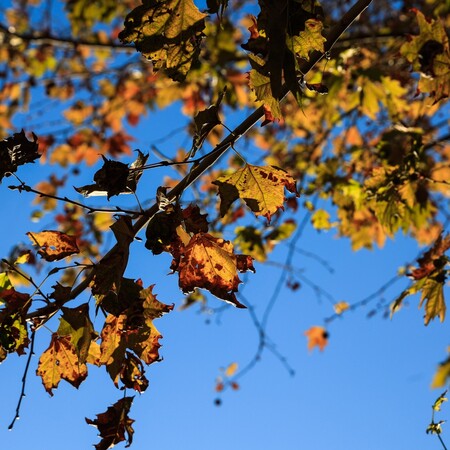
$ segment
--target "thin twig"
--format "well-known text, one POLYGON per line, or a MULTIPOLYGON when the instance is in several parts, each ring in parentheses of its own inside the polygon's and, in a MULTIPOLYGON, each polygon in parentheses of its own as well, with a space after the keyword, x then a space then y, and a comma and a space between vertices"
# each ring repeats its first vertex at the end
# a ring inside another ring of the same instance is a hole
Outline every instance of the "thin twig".
POLYGON ((22 387, 20 395, 16 409, 15 415, 12 421, 8 427, 8 430, 12 430, 14 426, 15 422, 20 416, 20 409, 22 401, 25 396, 25 391, 27 375, 29 369, 32 356, 34 353, 33 349, 34 349, 35 332, 34 329, 31 333, 30 341, 31 341, 29 354, 22 379, 22 387))

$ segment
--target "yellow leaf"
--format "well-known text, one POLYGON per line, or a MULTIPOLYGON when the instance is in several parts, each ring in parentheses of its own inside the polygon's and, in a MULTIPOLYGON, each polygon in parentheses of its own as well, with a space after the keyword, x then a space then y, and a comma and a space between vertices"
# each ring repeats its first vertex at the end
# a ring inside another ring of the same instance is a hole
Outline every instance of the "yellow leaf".
POLYGON ((36 374, 41 376, 45 390, 51 395, 53 395, 52 389, 57 388, 62 378, 77 388, 84 380, 87 376, 87 368, 85 364, 80 362, 77 356, 75 348, 71 342, 70 336, 61 336, 56 333, 53 333, 49 347, 40 357, 36 374))
POLYGON ((228 366, 225 370, 225 372, 224 372, 227 377, 232 377, 236 372, 238 368, 238 364, 235 362, 234 362, 229 365, 228 366))
POLYGON ((293 193, 297 193, 295 182, 293 178, 285 171, 276 167, 269 166, 265 167, 246 164, 247 165, 230 176, 227 175, 220 177, 212 183, 219 187, 219 195, 221 199, 220 210, 222 217, 226 214, 233 202, 240 197, 252 211, 258 216, 265 216, 269 222, 272 215, 282 208, 285 199, 284 192, 284 188, 293 193))
POLYGON ((439 316, 440 321, 443 322, 445 318, 446 306, 444 298, 443 287, 443 283, 432 278, 427 278, 422 289, 422 294, 419 306, 419 309, 425 302, 425 325, 429 325, 427 324, 436 317, 439 316))
POLYGON ((433 388, 437 388, 444 387, 447 383, 447 382, 450 378, 450 356, 449 358, 440 364, 437 370, 434 375, 431 386, 433 388))
POLYGON ((38 254, 47 261, 58 261, 66 257, 79 252, 79 249, 76 242, 76 237, 57 231, 52 231, 46 230, 39 233, 34 233, 28 232, 27 234, 32 242, 39 247, 38 254))
POLYGON ((336 313, 337 314, 341 314, 345 311, 349 309, 350 305, 346 302, 344 301, 340 301, 334 305, 334 309, 336 313))
POLYGON ((315 50, 324 53, 324 42, 326 42, 326 38, 322 36, 323 23, 319 20, 315 19, 308 19, 305 23, 305 30, 300 32, 299 36, 293 36, 292 38, 288 38, 287 44, 288 48, 293 48, 294 52, 301 58, 309 60, 309 53, 315 50))

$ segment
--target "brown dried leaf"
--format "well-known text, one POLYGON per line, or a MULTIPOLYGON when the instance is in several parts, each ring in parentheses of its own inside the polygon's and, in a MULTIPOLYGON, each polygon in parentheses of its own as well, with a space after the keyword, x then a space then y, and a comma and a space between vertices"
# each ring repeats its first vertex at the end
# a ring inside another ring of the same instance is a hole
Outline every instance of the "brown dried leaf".
POLYGON ((184 293, 192 292, 196 288, 203 288, 207 290, 217 297, 231 303, 236 306, 241 308, 245 307, 237 299, 234 293, 238 291, 238 286, 241 282, 237 274, 238 271, 243 272, 250 270, 254 271, 251 257, 244 255, 238 255, 234 254, 232 242, 216 238, 208 234, 200 233, 193 236, 189 244, 182 253, 179 261, 174 261, 172 268, 179 272, 179 286, 184 293))
POLYGON ((80 252, 76 242, 76 237, 68 235, 59 231, 54 231, 46 230, 39 233, 34 233, 28 232, 27 235, 34 244, 40 247, 38 254, 47 261, 58 261, 66 257, 80 252))

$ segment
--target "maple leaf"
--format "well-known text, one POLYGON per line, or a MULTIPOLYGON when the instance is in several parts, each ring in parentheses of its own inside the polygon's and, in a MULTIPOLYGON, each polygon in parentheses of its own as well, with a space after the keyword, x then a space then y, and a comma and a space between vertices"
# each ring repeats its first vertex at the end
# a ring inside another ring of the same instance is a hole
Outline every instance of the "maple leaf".
POLYGON ((100 443, 95 445, 96 450, 106 450, 127 439, 127 443, 126 447, 129 447, 132 443, 134 431, 132 427, 134 420, 128 416, 134 397, 124 397, 108 408, 106 412, 98 414, 96 419, 92 420, 88 418, 85 418, 86 423, 97 427, 99 431, 101 439, 100 443))
POLYGON ((405 42, 400 49, 400 53, 412 64, 414 70, 421 73, 421 75, 418 86, 419 91, 429 93, 434 97, 434 103, 449 97, 450 93, 450 85, 449 81, 450 69, 450 49, 448 37, 443 23, 439 20, 428 20, 418 9, 412 9, 416 15, 420 32, 418 36, 409 37, 408 42, 405 42))
POLYGON ((31 303, 29 294, 20 293, 16 291, 9 282, 9 278, 4 274, 0 288, 0 301, 4 306, 0 311, 0 362, 6 358, 7 354, 15 352, 19 355, 23 355, 26 347, 28 347, 29 341, 26 319, 26 315, 31 303))
POLYGON ((328 343, 329 335, 325 328, 320 326, 313 326, 303 333, 306 335, 308 341, 307 345, 309 350, 313 349, 317 346, 322 352, 328 343))
POLYGON ((206 14, 200 12, 192 0, 148 0, 128 14, 125 20, 124 29, 119 35, 119 39, 125 43, 134 42, 137 50, 141 52, 147 58, 152 60, 155 71, 164 68, 168 76, 176 81, 183 81, 192 64, 197 58, 202 31, 205 27, 205 20, 206 14))
POLYGON ((77 355, 80 363, 85 363, 89 354, 89 349, 92 342, 97 339, 97 334, 89 317, 89 305, 86 303, 74 308, 61 307, 62 315, 60 319, 60 324, 57 333, 61 336, 70 336, 72 345, 76 348, 77 355))
POLYGON ((33 141, 29 141, 26 137, 23 129, 20 133, 16 133, 11 137, 0 141, 0 183, 4 176, 17 171, 18 166, 28 163, 32 163, 41 156, 37 151, 38 150, 37 137, 34 133, 32 133, 33 141))
POLYGON ((419 305, 419 309, 425 303, 425 325, 429 325, 427 324, 436 317, 439 316, 440 321, 443 322, 445 318, 446 308, 443 289, 445 281, 445 279, 441 281, 431 277, 426 279, 422 289, 421 299, 419 305))
POLYGON ((245 307, 237 300, 235 294, 238 290, 238 286, 241 282, 236 272, 254 271, 251 257, 244 255, 238 255, 234 254, 232 242, 216 238, 208 234, 202 233, 198 233, 192 237, 189 243, 183 250, 180 256, 179 260, 175 260, 172 264, 172 269, 179 272, 179 286, 184 293, 192 292, 196 288, 203 288, 207 290, 217 297, 241 308, 245 307))
POLYGON ((86 364, 80 362, 75 346, 73 345, 71 336, 62 336, 57 333, 53 333, 50 344, 47 350, 43 352, 39 360, 38 366, 36 374, 42 378, 42 382, 46 391, 53 397, 52 389, 57 388, 62 378, 77 388, 87 378, 87 369, 86 364))
POLYGON ((141 153, 138 149, 138 157, 129 167, 125 164, 117 161, 109 160, 102 155, 104 163, 102 167, 94 175, 95 184, 87 185, 79 187, 74 189, 85 197, 94 196, 101 196, 106 195, 108 200, 113 196, 123 194, 129 194, 136 191, 138 181, 142 174, 141 168, 145 165, 149 155, 141 153))
POLYGON ((326 38, 322 36, 323 22, 316 19, 308 19, 305 23, 305 27, 304 31, 301 31, 298 36, 294 36, 288 37, 288 48, 292 48, 293 50, 299 57, 309 61, 309 55, 311 51, 317 51, 323 53, 324 51, 324 42, 326 42, 326 38))
POLYGON ((201 214, 200 209, 197 205, 191 204, 186 208, 182 210, 182 215, 184 224, 187 232, 195 234, 201 232, 208 233, 208 221, 206 220, 207 214, 201 214))
POLYGON ((269 166, 265 167, 246 164, 245 166, 230 176, 225 175, 212 182, 219 187, 219 195, 221 199, 220 210, 222 217, 226 214, 233 202, 240 197, 257 216, 262 215, 266 217, 269 222, 271 217, 278 209, 282 209, 285 198, 284 193, 284 188, 298 196, 294 179, 286 172, 279 168, 269 166))
POLYGON ((40 247, 38 254, 47 261, 58 261, 66 257, 80 252, 76 242, 76 237, 68 235, 59 231, 44 230, 44 231, 37 233, 28 232, 27 235, 34 244, 40 247))
POLYGON ((270 75, 266 67, 263 59, 255 55, 249 54, 250 62, 252 69, 249 74, 249 86, 255 93, 257 100, 263 102, 266 119, 263 125, 274 120, 280 120, 282 117, 279 100, 275 98, 272 92, 270 75))

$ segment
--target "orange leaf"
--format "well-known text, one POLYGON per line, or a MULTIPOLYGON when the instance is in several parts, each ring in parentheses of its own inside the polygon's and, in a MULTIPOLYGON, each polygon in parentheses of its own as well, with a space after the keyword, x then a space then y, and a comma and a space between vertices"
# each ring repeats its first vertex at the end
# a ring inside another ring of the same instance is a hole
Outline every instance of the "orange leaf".
POLYGON ((322 352, 328 343, 328 339, 329 335, 325 328, 320 326, 313 326, 303 333, 307 336, 308 342, 308 350, 312 350, 317 346, 322 352))
POLYGON ((77 353, 70 336, 61 336, 53 332, 50 345, 46 351, 41 356, 39 360, 38 367, 36 372, 41 378, 46 391, 53 396, 52 389, 57 388, 61 379, 64 379, 77 388, 84 381, 87 376, 87 368, 85 364, 81 364, 78 358, 77 353))
POLYGON ((192 237, 188 245, 183 251, 180 257, 179 261, 174 261, 171 267, 179 272, 179 285, 184 293, 192 292, 196 288, 203 288, 207 290, 217 297, 231 303, 238 307, 245 308, 236 298, 235 294, 238 290, 238 286, 241 282, 236 271, 245 272, 249 270, 254 271, 252 260, 250 256, 234 254, 232 243, 223 239, 219 239, 205 233, 198 233, 192 237))
POLYGON ((34 233, 28 232, 27 235, 34 244, 40 247, 38 254, 47 261, 58 261, 66 257, 79 252, 80 251, 77 245, 75 236, 70 236, 62 232, 45 230, 39 233, 34 233))

